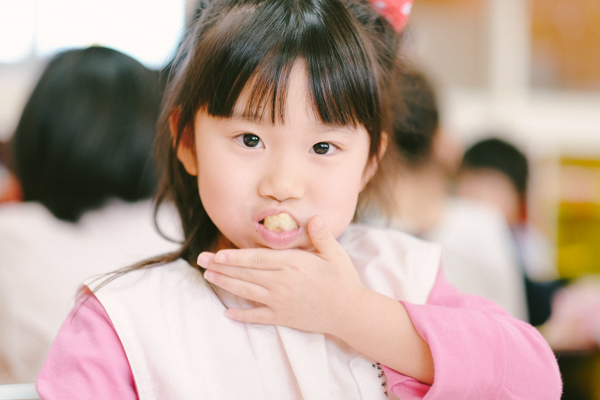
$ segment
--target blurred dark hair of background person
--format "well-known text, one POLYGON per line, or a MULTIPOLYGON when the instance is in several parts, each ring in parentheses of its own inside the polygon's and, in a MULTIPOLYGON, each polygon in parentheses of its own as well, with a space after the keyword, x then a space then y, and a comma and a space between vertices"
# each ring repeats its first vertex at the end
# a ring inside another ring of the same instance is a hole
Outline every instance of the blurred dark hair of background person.
POLYGON ((132 58, 109 48, 92 47, 83 49, 67 51, 55 57, 46 68, 24 109, 11 142, 15 173, 21 185, 24 201, 35 201, 44 205, 59 219, 76 222, 84 212, 102 206, 107 199, 113 198, 134 201, 150 197, 157 186, 152 163, 152 151, 157 113, 161 100, 160 91, 157 85, 158 73, 148 69, 132 58))
POLYGON ((394 102, 393 139, 404 161, 412 167, 416 167, 420 164, 430 162, 434 145, 434 141, 437 136, 439 125, 439 119, 438 102, 435 91, 432 85, 422 72, 415 69, 406 69, 397 79, 396 95, 400 97, 394 102))
POLYGON ((486 201, 493 202, 502 209, 510 225, 515 226, 527 220, 527 188, 529 176, 529 168, 526 156, 512 144, 498 138, 493 137, 479 141, 466 150, 464 154, 461 169, 461 181, 463 194, 471 194, 475 197, 479 197, 486 201), (496 186, 485 187, 481 185, 485 181, 492 183, 496 186), (475 185, 467 186, 471 180, 475 185), (491 191, 493 187, 499 190, 491 191), (482 176, 478 181, 477 176, 482 176))

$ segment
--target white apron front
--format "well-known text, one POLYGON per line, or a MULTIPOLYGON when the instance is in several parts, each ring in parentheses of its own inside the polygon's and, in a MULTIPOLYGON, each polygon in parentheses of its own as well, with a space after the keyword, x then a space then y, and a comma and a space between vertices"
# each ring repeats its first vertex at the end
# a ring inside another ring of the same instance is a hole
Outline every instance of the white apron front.
MULTIPOLYGON (((218 293, 203 279, 200 272, 182 260, 167 265, 131 272, 113 281, 96 292, 97 297, 107 311, 126 352, 141 400, 187 399, 306 400, 358 399, 371 400, 397 398, 386 390, 385 376, 379 366, 335 337, 276 326, 239 323, 224 317, 226 306, 248 306, 249 302, 218 289, 218 293)), ((371 289, 393 298, 419 304, 425 303, 437 276, 440 262, 440 251, 438 247, 393 230, 384 230, 351 225, 339 239, 351 258, 364 284, 371 289)))

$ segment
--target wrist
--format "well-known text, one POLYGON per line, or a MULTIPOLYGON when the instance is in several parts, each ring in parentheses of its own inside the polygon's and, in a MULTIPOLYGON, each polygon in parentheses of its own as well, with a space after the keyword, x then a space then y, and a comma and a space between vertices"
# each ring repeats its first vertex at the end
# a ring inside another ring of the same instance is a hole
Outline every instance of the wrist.
POLYGON ((363 287, 353 292, 344 302, 339 311, 331 319, 327 333, 337 337, 342 340, 351 345, 359 337, 364 336, 365 332, 369 329, 375 316, 373 312, 379 308, 377 304, 381 295, 365 287, 363 287))
POLYGON ((399 301, 376 292, 366 289, 349 302, 343 313, 332 325, 332 332, 327 332, 342 340, 357 351, 382 364, 405 375, 410 376, 425 384, 433 384, 433 361, 429 345, 423 340, 414 327, 406 309, 399 301))

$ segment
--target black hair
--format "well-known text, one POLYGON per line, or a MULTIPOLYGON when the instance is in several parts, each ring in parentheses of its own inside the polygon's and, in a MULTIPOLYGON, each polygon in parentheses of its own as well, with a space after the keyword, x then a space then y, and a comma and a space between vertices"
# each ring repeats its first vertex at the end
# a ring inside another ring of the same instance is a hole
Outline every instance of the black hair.
POLYGON ((399 71, 395 80, 396 88, 396 97, 393 102, 393 139, 403 160, 410 166, 416 166, 430 158, 433 140, 439 125, 439 114, 436 94, 431 84, 422 72, 412 68, 399 71))
MULTIPOLYGON (((229 118, 241 93, 249 89, 250 98, 245 113, 250 117, 269 120, 274 123, 284 118, 287 85, 292 67, 299 59, 304 61, 315 114, 325 124, 364 126, 370 135, 370 161, 376 160, 379 154, 382 132, 389 131, 390 123, 387 90, 391 82, 391 72, 397 65, 398 38, 390 24, 363 0, 206 0, 201 3, 192 28, 188 31, 173 64, 160 118, 156 149, 157 170, 161 173, 157 207, 164 201, 173 200, 181 217, 185 240, 180 250, 167 256, 143 262, 133 268, 139 268, 155 263, 165 263, 181 257, 194 267, 198 254, 213 247, 219 231, 207 214, 200 200, 196 178, 187 173, 177 158, 176 149, 182 143, 193 148, 194 117, 199 109, 205 109, 210 116, 229 118), (172 115, 177 115, 175 132, 171 135, 169 122, 172 115)), ((378 178, 374 177, 369 184, 374 192, 378 189, 378 178)))
POLYGON ((528 161, 525 155, 515 146, 507 142, 497 138, 489 138, 480 141, 474 144, 465 152, 462 163, 461 169, 470 169, 487 168, 496 170, 504 174, 510 179, 520 196, 524 197, 526 193, 529 173, 528 161))
POLYGON ((36 85, 24 109, 11 142, 15 171, 23 190, 23 201, 39 201, 59 219, 75 222, 87 211, 101 206, 110 198, 134 201, 150 197, 155 191, 157 183, 152 164, 152 150, 161 98, 158 82, 158 72, 150 70, 129 56, 112 49, 100 47, 64 51, 51 60, 36 85))

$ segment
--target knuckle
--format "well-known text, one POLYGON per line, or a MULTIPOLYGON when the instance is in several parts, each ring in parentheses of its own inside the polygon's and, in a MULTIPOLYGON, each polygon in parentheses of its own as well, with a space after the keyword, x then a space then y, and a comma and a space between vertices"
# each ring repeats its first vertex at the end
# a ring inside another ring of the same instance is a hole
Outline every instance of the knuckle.
POLYGON ((264 264, 264 260, 263 256, 259 253, 257 251, 252 257, 251 265, 253 269, 254 268, 258 269, 262 268, 264 264))
POLYGON ((238 266, 235 270, 235 277, 242 280, 247 280, 248 277, 249 279, 249 272, 247 268, 239 267, 238 266))
POLYGON ((328 239, 331 234, 329 231, 325 230, 321 230, 316 233, 316 239, 320 241, 324 241, 328 240, 328 239))

